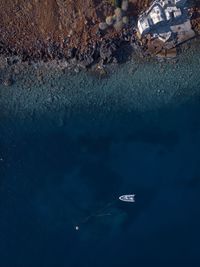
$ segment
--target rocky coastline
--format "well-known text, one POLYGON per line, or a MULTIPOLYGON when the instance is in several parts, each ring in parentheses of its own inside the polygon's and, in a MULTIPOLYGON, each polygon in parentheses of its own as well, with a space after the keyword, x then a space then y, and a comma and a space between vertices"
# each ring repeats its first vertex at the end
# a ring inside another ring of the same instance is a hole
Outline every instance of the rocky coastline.
MULTIPOLYGON (((94 64, 98 64, 102 65, 110 63, 121 63, 127 60, 128 57, 133 49, 133 45, 135 42, 134 33, 135 35, 135 30, 134 26, 130 25, 121 31, 121 33, 113 37, 109 38, 102 38, 98 41, 92 41, 88 43, 87 47, 85 47, 84 51, 80 50, 75 47, 69 47, 60 43, 55 41, 43 42, 38 40, 36 44, 33 49, 25 49, 21 50, 19 49, 15 50, 8 46, 4 43, 0 41, 0 55, 6 57, 9 66, 18 62, 24 62, 35 63, 39 61, 47 62, 53 60, 58 60, 65 61, 69 64, 73 65, 77 65, 83 68, 89 68, 94 64)), ((99 30, 100 36, 102 34, 99 30)))
MULTIPOLYGON (((125 62, 129 59, 133 51, 137 52, 142 57, 152 56, 146 52, 145 42, 138 39, 136 29, 136 14, 134 14, 129 17, 129 22, 118 31, 113 30, 115 29, 103 30, 99 29, 98 24, 95 30, 95 38, 88 40, 83 46, 73 46, 71 40, 70 34, 66 35, 61 41, 56 38, 46 38, 48 39, 36 38, 36 39, 32 46, 25 46, 21 39, 17 40, 15 38, 16 43, 12 44, 6 43, 4 38, 0 37, 0 55, 4 57, 8 66, 11 66, 17 63, 25 62, 28 64, 34 64, 38 62, 46 62, 53 61, 62 62, 62 65, 70 68, 74 68, 76 72, 80 69, 88 69, 95 66, 96 69, 101 71, 106 64, 112 63, 116 64, 125 62)), ((200 7, 193 0, 192 15, 192 24, 197 36, 200 32, 200 7)), ((151 1, 137 1, 143 6, 139 8, 143 8, 148 5, 151 1)), ((102 1, 106 6, 111 8, 113 4, 107 3, 107 1, 102 1)), ((11 79, 7 79, 4 83, 8 85, 12 84, 11 79)), ((1 36, 4 36, 2 32, 4 27, 0 27, 1 36)), ((130 1, 132 5, 134 1, 130 1)), ((140 12, 138 8, 136 12, 140 12)), ((36 0, 35 4, 37 4, 36 0)))

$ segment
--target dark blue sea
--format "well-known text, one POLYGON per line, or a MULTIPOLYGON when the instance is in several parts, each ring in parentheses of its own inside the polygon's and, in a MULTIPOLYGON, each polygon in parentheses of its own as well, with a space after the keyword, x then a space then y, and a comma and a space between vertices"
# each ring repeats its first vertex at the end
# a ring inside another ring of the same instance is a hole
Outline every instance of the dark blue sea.
POLYGON ((131 267, 169 267, 174 266, 189 267, 200 266, 200 52, 198 43, 179 56, 178 63, 170 62, 142 61, 136 57, 121 66, 113 66, 106 77, 83 71, 79 73, 58 70, 53 67, 37 66, 22 66, 20 72, 13 70, 15 82, 11 87, 0 86, 0 267, 46 267, 50 266, 67 267, 131 267), (122 202, 118 199, 120 195, 135 193, 135 203, 122 202))

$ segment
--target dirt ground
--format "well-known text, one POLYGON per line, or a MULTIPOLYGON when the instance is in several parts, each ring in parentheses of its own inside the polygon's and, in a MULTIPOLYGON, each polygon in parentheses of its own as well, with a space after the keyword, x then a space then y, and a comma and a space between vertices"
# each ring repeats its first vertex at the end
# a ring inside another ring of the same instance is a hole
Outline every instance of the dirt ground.
MULTIPOLYGON (((12 52, 26 51, 27 54, 31 54, 31 52, 40 50, 40 44, 43 43, 56 42, 61 48, 64 46, 68 48, 74 47, 81 51, 85 50, 89 44, 94 42, 103 38, 109 38, 117 35, 118 34, 111 26, 105 33, 103 37, 98 34, 99 22, 105 21, 106 16, 113 15, 114 9, 113 0, 28 0, 0 0, 0 47, 1 43, 12 52)), ((127 15, 130 17, 136 18, 139 13, 148 6, 151 0, 130 0, 127 15)), ((199 4, 199 0, 191 0, 195 1, 199 4)))
MULTIPOLYGON (((107 15, 113 14, 114 6, 112 5, 112 1, 107 0, 37 0, 0 0, 0 39, 4 44, 17 49, 18 50, 31 50, 37 44, 38 40, 45 42, 52 40, 58 42, 62 45, 67 38, 68 46, 84 49, 90 41, 100 38, 97 34, 99 22, 104 21, 107 15)), ((146 6, 151 0, 131 0, 129 6, 129 15, 132 15, 136 16, 140 10, 146 6)), ((105 37, 117 34, 112 28, 106 32, 105 37)))

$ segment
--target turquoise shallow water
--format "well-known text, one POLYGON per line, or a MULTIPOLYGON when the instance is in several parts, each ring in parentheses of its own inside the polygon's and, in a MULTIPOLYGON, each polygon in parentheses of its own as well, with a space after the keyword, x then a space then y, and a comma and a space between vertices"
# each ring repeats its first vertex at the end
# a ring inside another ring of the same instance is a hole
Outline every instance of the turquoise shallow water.
POLYGON ((199 206, 200 196, 200 157, 199 153, 200 141, 200 108, 199 104, 200 96, 199 48, 198 44, 181 55, 177 64, 150 62, 143 62, 136 57, 130 62, 116 68, 112 65, 110 75, 102 78, 90 73, 69 73, 51 68, 22 67, 21 72, 15 75, 16 83, 11 87, 0 87, 0 213, 0 236, 1 266, 131 266, 199 266, 200 260, 199 232, 200 216, 199 206), (136 202, 128 205, 117 200, 119 195, 132 192, 136 194, 136 202), (38 79, 38 72, 43 72, 43 79, 38 79), (74 228, 77 223, 81 227, 78 232, 74 228))

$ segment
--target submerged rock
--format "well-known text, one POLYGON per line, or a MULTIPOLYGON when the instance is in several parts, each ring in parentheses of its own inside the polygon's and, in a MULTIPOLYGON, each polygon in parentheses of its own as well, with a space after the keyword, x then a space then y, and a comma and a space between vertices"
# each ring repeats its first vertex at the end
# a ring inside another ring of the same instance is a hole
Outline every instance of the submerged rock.
POLYGON ((11 86, 13 83, 13 79, 10 77, 6 78, 2 81, 2 83, 3 85, 7 87, 11 86))

